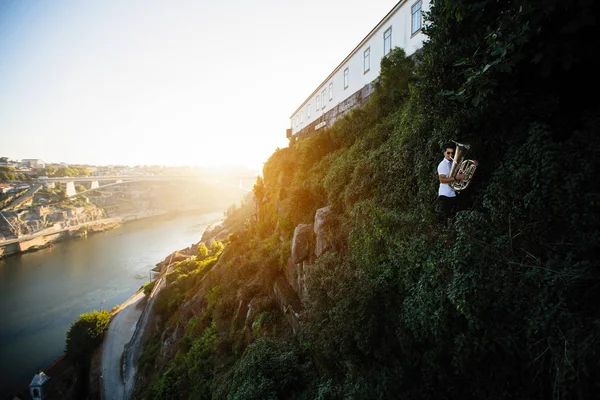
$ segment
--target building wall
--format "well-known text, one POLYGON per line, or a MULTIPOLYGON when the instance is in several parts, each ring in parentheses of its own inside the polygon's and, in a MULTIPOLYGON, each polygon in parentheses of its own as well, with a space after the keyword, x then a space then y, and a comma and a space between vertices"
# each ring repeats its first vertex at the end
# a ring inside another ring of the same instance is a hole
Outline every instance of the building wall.
POLYGON ((39 159, 25 159, 21 160, 23 165, 33 168, 45 168, 45 164, 43 160, 39 159))
POLYGON ((335 121, 356 107, 359 107, 365 104, 369 100, 370 96, 373 92, 374 87, 370 84, 368 84, 343 101, 324 113, 319 119, 311 122, 293 136, 294 142, 305 139, 314 135, 320 130, 332 125, 335 121))
MULTIPOLYGON (((307 128, 312 129, 324 120, 328 126, 341 115, 337 111, 344 102, 354 104, 354 106, 364 104, 365 93, 370 94, 372 83, 380 74, 380 62, 384 55, 384 34, 391 26, 391 48, 401 47, 406 51, 407 55, 411 55, 421 48, 425 37, 421 31, 411 35, 411 8, 418 1, 414 0, 402 0, 394 6, 392 10, 344 61, 333 72, 294 113, 290 119, 292 130, 290 134, 295 135, 307 128), (370 52, 370 69, 364 73, 364 52, 368 48, 370 52), (348 68, 348 87, 344 88, 344 72, 348 68), (320 106, 317 110, 317 96, 319 96, 320 106), (345 101, 355 99, 358 93, 359 101, 345 101), (323 93, 326 97, 323 104, 323 93), (329 94, 332 87, 332 95, 329 94)), ((429 11, 430 0, 421 0, 421 12, 429 11)), ((350 110, 346 107, 342 107, 344 113, 350 110)), ((305 131, 299 136, 306 136, 305 131)))

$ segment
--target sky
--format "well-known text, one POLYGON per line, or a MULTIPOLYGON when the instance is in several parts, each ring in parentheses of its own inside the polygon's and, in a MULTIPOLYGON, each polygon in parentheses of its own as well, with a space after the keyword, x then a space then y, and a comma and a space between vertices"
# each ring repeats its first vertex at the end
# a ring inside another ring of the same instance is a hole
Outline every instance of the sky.
POLYGON ((345 1, 289 0, 220 1, 190 0, 0 0, 0 155, 14 159, 39 158, 45 161, 100 165, 187 165, 216 166, 235 165, 259 169, 277 147, 288 146, 284 131, 290 126, 289 117, 313 91, 396 4, 398 0, 345 1))

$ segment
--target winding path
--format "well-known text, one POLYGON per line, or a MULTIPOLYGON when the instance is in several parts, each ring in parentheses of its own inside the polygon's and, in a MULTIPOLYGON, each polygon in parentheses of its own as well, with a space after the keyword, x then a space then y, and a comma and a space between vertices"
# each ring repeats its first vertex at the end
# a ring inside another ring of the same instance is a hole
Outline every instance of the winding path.
POLYGON ((103 341, 102 358, 102 369, 101 380, 102 394, 101 399, 114 400, 126 399, 125 390, 125 386, 122 377, 122 356, 125 346, 131 339, 144 307, 142 301, 146 297, 141 291, 123 304, 118 312, 112 319, 103 341))

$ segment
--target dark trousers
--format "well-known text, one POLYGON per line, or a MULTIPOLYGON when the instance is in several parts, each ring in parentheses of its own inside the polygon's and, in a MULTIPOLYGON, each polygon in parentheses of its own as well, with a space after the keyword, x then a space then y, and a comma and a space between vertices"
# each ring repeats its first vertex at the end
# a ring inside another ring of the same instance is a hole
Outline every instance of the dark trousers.
POLYGON ((440 217, 444 219, 451 217, 458 209, 459 205, 459 195, 455 196, 456 197, 438 196, 438 200, 440 212, 440 217))

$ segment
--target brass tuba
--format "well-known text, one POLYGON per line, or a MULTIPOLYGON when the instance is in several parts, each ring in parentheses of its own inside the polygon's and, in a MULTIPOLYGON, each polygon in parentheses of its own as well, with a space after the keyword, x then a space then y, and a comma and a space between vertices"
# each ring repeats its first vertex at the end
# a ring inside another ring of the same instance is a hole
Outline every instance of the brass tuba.
POLYGON ((456 145, 453 161, 450 173, 450 177, 455 177, 460 172, 462 172, 465 178, 463 180, 450 182, 449 185, 456 193, 464 190, 469 186, 470 182, 474 175, 478 162, 474 160, 465 159, 466 154, 471 146, 467 144, 463 144, 453 141, 456 145))

